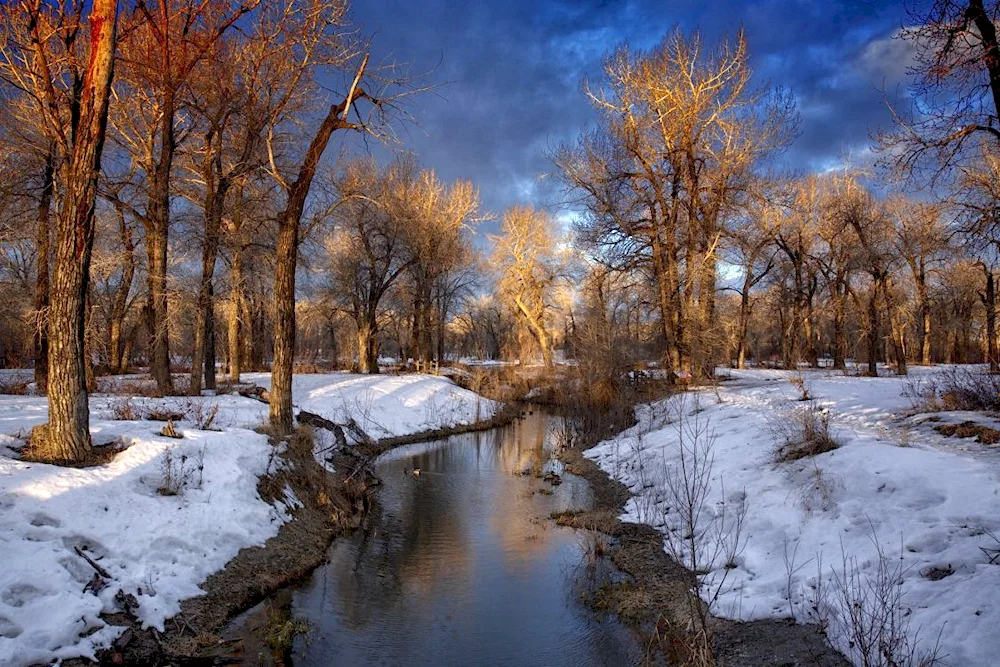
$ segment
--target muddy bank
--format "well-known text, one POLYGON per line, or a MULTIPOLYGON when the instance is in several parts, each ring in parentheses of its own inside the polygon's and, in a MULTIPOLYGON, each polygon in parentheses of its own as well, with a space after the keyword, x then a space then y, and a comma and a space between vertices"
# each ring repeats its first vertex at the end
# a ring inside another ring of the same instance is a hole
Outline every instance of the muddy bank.
MULTIPOLYGON (((220 636, 226 624, 236 616, 290 585, 299 582, 323 562, 333 538, 356 529, 369 505, 369 496, 378 481, 348 457, 337 454, 332 462, 339 472, 330 474, 314 459, 312 438, 307 430, 300 430, 277 447, 276 472, 259 480, 258 489, 262 498, 270 502, 284 498, 286 487, 291 489, 302 505, 293 512, 293 520, 283 525, 277 534, 263 545, 243 549, 221 570, 209 576, 201 586, 206 594, 182 601, 180 613, 168 620, 162 633, 151 628, 144 630, 132 615, 128 595, 119 600, 124 612, 104 616, 107 623, 127 628, 114 645, 98 654, 100 664, 129 665, 186 665, 239 663, 248 657, 241 638, 225 640, 220 636)), ((79 660, 64 664, 85 665, 90 661, 79 660)))
MULTIPOLYGON (((594 508, 586 512, 569 512, 553 516, 559 524, 600 532, 612 538, 607 554, 614 566, 631 577, 629 581, 600 591, 602 603, 628 621, 637 625, 646 636, 650 645, 658 645, 673 664, 700 664, 696 642, 691 639, 689 629, 698 625, 698 609, 703 603, 693 592, 695 580, 693 573, 677 563, 666 553, 662 535, 651 526, 621 521, 618 517, 630 495, 628 489, 610 477, 578 449, 566 449, 560 454, 567 471, 584 478, 590 483, 595 499, 594 508)), ((765 620, 745 623, 712 617, 709 625, 716 664, 746 667, 850 667, 850 663, 838 652, 831 647, 818 627, 798 624, 785 620, 765 620)))

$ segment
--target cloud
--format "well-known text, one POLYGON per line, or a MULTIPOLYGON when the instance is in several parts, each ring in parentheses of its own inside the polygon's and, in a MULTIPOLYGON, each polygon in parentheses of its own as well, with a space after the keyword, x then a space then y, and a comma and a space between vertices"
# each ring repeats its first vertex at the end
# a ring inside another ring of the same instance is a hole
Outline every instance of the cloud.
POLYGON ((558 182, 541 176, 552 170, 546 149, 576 137, 595 116, 578 86, 583 77, 599 75, 602 55, 627 39, 635 48, 649 48, 676 25, 688 31, 699 27, 708 42, 745 27, 758 80, 792 87, 802 111, 801 136, 784 157, 784 167, 800 170, 820 169, 845 152, 858 152, 868 145, 869 129, 888 122, 880 90, 882 82, 901 81, 909 57, 899 40, 892 39, 903 18, 899 2, 885 1, 816 3, 808 0, 769 0, 747 3, 730 0, 554 0, 484 0, 459 4, 448 0, 370 0, 355 3, 354 17, 373 38, 374 56, 411 62, 415 71, 435 68, 434 79, 445 84, 414 102, 420 127, 405 134, 406 146, 444 179, 468 178, 480 185, 485 207, 497 214, 512 203, 556 204, 560 199, 558 182))

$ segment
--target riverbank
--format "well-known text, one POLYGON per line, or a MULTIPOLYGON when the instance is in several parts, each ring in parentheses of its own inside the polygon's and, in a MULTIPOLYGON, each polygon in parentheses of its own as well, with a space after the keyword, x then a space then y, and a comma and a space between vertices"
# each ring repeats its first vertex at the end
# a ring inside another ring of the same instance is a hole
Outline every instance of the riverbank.
MULTIPOLYGON (((323 561, 332 538, 358 527, 374 481, 364 466, 366 445, 351 442, 346 450, 336 452, 322 436, 315 444, 305 429, 289 440, 270 438, 250 429, 266 420, 267 404, 242 395, 149 398, 142 377, 102 379, 109 392, 91 397, 95 445, 108 453, 104 464, 78 470, 21 461, 19 453, 32 426, 46 421, 46 403, 43 397, 0 396, 0 506, 0 526, 7 536, 9 567, 0 576, 0 662, 17 665, 90 658, 121 664, 156 664, 230 654, 233 647, 215 634, 230 618, 305 575, 323 561), (180 438, 157 435, 166 422, 169 418, 180 438)), ((489 428, 510 417, 497 405, 434 376, 356 376, 340 373, 306 378, 311 387, 298 393, 327 414, 364 416, 371 425, 390 425, 379 433, 389 439, 380 449, 443 432, 489 428)))
MULTIPOLYGON (((610 508, 619 519, 654 525, 658 535, 727 534, 738 521, 739 549, 712 554, 713 543, 695 544, 703 578, 702 596, 715 601, 714 612, 733 620, 713 621, 716 653, 736 664, 768 664, 754 646, 755 637, 767 636, 769 644, 826 638, 855 664, 866 664, 859 635, 867 632, 896 655, 939 655, 956 665, 985 665, 995 653, 996 596, 1000 571, 995 562, 1000 458, 988 435, 1000 426, 992 414, 958 409, 948 395, 937 401, 928 389, 976 381, 984 368, 912 368, 910 377, 860 377, 827 370, 779 371, 723 371, 718 385, 639 405, 635 425, 583 452, 583 472, 597 468, 631 492, 626 502, 610 508), (702 483, 696 531, 688 530, 679 491, 688 483, 702 483), (712 469, 700 477, 691 468, 695 453, 712 469), (872 625, 878 617, 892 620, 885 630, 872 625), (952 424, 976 426, 959 433, 945 427, 952 424), (681 474, 682 454, 689 468, 687 483, 681 474)), ((672 545, 686 559, 691 552, 690 541, 672 545)), ((604 528, 612 533, 623 530, 613 522, 604 528)))
MULTIPOLYGON (((672 664, 700 665, 698 637, 690 635, 689 629, 698 625, 700 617, 698 606, 704 604, 694 592, 695 575, 677 563, 667 554, 661 533, 647 524, 622 521, 620 517, 631 494, 625 486, 614 480, 580 449, 563 450, 561 457, 567 472, 585 478, 594 490, 594 508, 584 512, 563 512, 552 517, 561 525, 598 532, 611 538, 605 554, 617 569, 629 576, 628 583, 611 586, 601 591, 601 604, 638 628, 645 638, 646 646, 657 646, 672 664)), ((710 628, 715 660, 719 664, 747 667, 775 667, 787 665, 813 665, 817 667, 849 667, 849 663, 830 646, 817 627, 782 621, 735 622, 711 617, 710 628)))

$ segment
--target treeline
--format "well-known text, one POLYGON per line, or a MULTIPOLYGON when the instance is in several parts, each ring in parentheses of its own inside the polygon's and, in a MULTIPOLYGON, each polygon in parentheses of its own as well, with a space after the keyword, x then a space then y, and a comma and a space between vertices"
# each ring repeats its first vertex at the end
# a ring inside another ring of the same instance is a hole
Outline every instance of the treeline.
POLYGON ((148 367, 162 395, 214 389, 219 369, 234 381, 246 370, 272 370, 271 423, 278 433, 292 428, 291 377, 294 367, 345 367, 378 373, 380 355, 414 361, 462 357, 557 361, 560 355, 578 360, 591 377, 616 378, 635 363, 656 360, 671 372, 708 376, 718 364, 845 365, 848 359, 896 365, 987 360, 997 370, 996 277, 1000 260, 1000 131, 995 2, 935 3, 898 36, 914 45, 913 87, 895 111, 896 125, 872 137, 881 163, 811 175, 788 175, 781 157, 798 132, 791 92, 756 83, 743 34, 709 45, 696 33, 670 32, 649 52, 620 47, 607 55, 602 74, 582 86, 599 119, 582 136, 551 155, 576 222, 564 231, 546 209, 520 205, 496 214, 482 210, 474 183, 442 181, 405 152, 383 164, 326 150, 335 137, 354 134, 393 144, 420 84, 399 67, 370 64, 368 44, 350 23, 345 0, 145 0, 133 3, 32 1, 0 5, 0 239, 2 243, 0 349, 5 366, 34 365, 36 387, 49 395, 50 422, 31 436, 39 458, 80 461, 90 450, 88 395, 96 374, 148 367), (480 221, 497 220, 500 232, 477 243, 480 221))

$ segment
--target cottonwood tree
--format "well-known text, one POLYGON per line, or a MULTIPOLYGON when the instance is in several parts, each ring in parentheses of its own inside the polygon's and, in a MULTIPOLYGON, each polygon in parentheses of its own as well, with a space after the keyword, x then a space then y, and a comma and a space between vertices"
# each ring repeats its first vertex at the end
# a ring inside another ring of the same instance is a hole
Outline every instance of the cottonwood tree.
POLYGON ((94 209, 105 137, 117 34, 118 0, 95 0, 87 6, 83 3, 68 4, 37 1, 5 5, 0 16, 3 33, 2 65, 6 82, 15 86, 33 102, 45 137, 55 145, 54 181, 60 192, 56 221, 55 258, 48 322, 49 344, 49 423, 34 433, 32 439, 38 457, 54 461, 78 461, 86 458, 91 448, 85 350, 86 310, 91 258, 94 240, 94 209))
POLYGON ((892 215, 895 231, 895 252, 909 267, 915 288, 919 323, 917 333, 918 337, 919 361, 922 365, 930 365, 932 361, 932 306, 930 288, 930 275, 946 257, 950 246, 949 231, 944 221, 942 208, 937 205, 900 200, 892 215))
POLYGON ((432 349, 433 317, 435 310, 445 310, 440 314, 439 320, 446 316, 447 307, 441 307, 462 282, 452 283, 453 274, 467 262, 470 254, 467 235, 477 218, 479 206, 479 193, 470 181, 459 181, 448 186, 438 180, 433 171, 425 171, 420 176, 415 195, 409 203, 412 213, 405 230, 411 258, 408 268, 413 299, 412 310, 413 357, 420 360, 429 360, 434 356, 432 349))
POLYGON ((497 286, 502 298, 508 301, 529 330, 542 355, 544 365, 550 368, 553 364, 552 337, 550 324, 555 286, 565 262, 556 244, 552 221, 548 214, 528 206, 516 206, 507 210, 503 216, 501 234, 489 237, 495 245, 491 261, 499 274, 497 286))
POLYGON ((135 212, 145 227, 145 245, 148 261, 148 292, 147 323, 151 339, 150 371, 161 393, 171 393, 167 270, 174 164, 178 151, 190 134, 183 120, 188 105, 190 88, 197 71, 212 54, 227 31, 258 4, 258 0, 139 0, 125 18, 119 66, 122 74, 116 92, 115 137, 130 157, 146 200, 142 212, 135 212))
MULTIPOLYGON (((904 29, 899 36, 913 45, 915 53, 907 108, 891 107, 897 128, 877 133, 876 140, 884 155, 883 163, 909 182, 926 177, 933 184, 949 188, 956 203, 964 206, 969 174, 989 172, 989 155, 1000 153, 1000 46, 996 28, 1000 4, 981 0, 935 0, 927 10, 911 12, 912 27, 904 29)), ((987 345, 991 371, 1000 372, 996 349, 995 243, 990 238, 975 238, 984 231, 981 221, 966 230, 972 237, 970 245, 985 252, 981 260, 985 281, 983 294, 987 323, 987 345)))
POLYGON ((738 291, 740 300, 736 327, 734 360, 736 368, 745 369, 748 336, 754 301, 754 290, 774 270, 777 248, 775 241, 777 222, 781 214, 776 204, 772 203, 770 193, 762 193, 761 197, 755 199, 748 208, 745 224, 736 224, 730 234, 731 244, 729 252, 729 263, 740 267, 742 278, 738 291))
POLYGON ((706 49, 700 36, 673 31, 651 52, 637 52, 624 45, 606 58, 601 85, 584 84, 587 94, 602 117, 598 133, 583 139, 578 149, 566 151, 556 159, 575 189, 581 190, 599 230, 593 236, 603 245, 636 244, 649 256, 657 291, 667 349, 665 361, 672 370, 709 372, 717 343, 716 319, 717 263, 726 220, 744 193, 757 163, 787 143, 793 114, 789 96, 752 88, 747 46, 742 34, 706 49))
POLYGON ((378 373, 378 346, 379 324, 385 297, 399 282, 414 260, 409 243, 409 227, 415 224, 412 215, 411 202, 419 196, 420 175, 412 158, 398 158, 385 168, 380 168, 370 159, 353 162, 346 167, 336 186, 338 203, 334 211, 334 231, 326 243, 330 261, 331 295, 335 308, 351 317, 356 327, 357 343, 357 370, 366 373, 378 373))
MULTIPOLYGON (((293 424, 291 386, 295 339, 295 285, 301 221, 319 164, 334 132, 347 130, 384 140, 392 139, 390 120, 404 115, 399 101, 416 91, 407 88, 410 80, 393 68, 379 72, 370 70, 367 44, 357 41, 346 20, 347 3, 342 0, 285 0, 286 11, 276 27, 287 32, 288 48, 302 55, 298 69, 311 73, 322 67, 345 75, 342 97, 335 97, 313 132, 300 159, 291 159, 291 147, 285 142, 284 164, 280 165, 275 161, 277 132, 269 133, 267 143, 270 160, 270 175, 284 192, 284 206, 277 216, 278 229, 274 289, 274 350, 269 414, 272 428, 279 433, 289 432, 293 424)), ((301 80, 308 83, 310 92, 319 95, 327 86, 320 87, 311 76, 301 80)))

